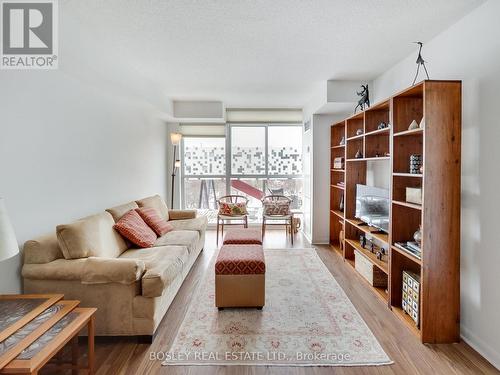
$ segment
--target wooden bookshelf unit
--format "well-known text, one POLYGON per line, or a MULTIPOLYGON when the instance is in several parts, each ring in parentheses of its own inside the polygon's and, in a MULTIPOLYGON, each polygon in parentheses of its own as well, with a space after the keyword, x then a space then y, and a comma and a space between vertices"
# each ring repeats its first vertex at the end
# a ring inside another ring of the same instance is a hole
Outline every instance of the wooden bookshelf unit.
POLYGON ((362 256, 361 260, 371 262, 379 277, 387 274, 387 288, 365 284, 425 343, 449 343, 459 341, 460 281, 461 101, 461 81, 446 81, 426 80, 403 91, 386 100, 331 126, 330 213, 330 245, 344 260, 347 267, 356 267, 356 257, 362 256), (355 217, 356 207, 356 184, 367 184, 367 172, 374 163, 387 163, 390 195, 390 214, 389 233, 385 233, 367 225, 355 217), (418 302, 418 325, 403 309, 403 270, 420 276, 418 302), (422 235, 420 258, 397 247, 395 243, 410 241, 420 226, 422 235), (371 240, 378 249, 383 248, 386 254, 380 260, 370 249, 361 247, 360 239, 362 235, 371 240), (422 189, 422 202, 407 202, 407 188, 422 189), (421 155, 422 170, 410 171, 410 155, 421 155), (340 156, 344 161, 343 167, 335 169, 333 161, 340 156), (408 130, 413 120, 424 125, 416 129, 408 130), (382 122, 390 124, 388 128, 378 128, 382 122))

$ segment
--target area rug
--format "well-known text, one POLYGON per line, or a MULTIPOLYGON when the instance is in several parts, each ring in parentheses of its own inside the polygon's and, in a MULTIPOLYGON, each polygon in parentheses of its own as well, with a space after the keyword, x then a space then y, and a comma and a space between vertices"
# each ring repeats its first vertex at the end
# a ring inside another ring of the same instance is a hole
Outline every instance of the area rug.
POLYGON ((392 362, 344 292, 313 249, 281 249, 277 250, 265 250, 266 268, 266 304, 262 310, 252 309, 226 309, 219 311, 214 304, 214 258, 194 295, 190 306, 170 350, 163 353, 163 365, 246 365, 289 366, 347 366, 386 365, 392 362))

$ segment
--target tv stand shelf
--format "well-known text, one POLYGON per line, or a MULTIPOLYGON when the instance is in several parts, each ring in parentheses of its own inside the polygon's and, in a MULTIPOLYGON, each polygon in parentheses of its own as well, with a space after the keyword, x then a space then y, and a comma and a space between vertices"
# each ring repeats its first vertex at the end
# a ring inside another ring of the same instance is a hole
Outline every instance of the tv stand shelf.
POLYGON ((373 227, 371 227, 366 224, 360 220, 356 219, 345 219, 347 220, 345 221, 354 226, 365 233, 370 235, 374 237, 383 243, 388 245, 389 243, 389 235, 373 227))
POLYGON ((372 290, 408 327, 424 343, 449 343, 459 341, 460 283, 460 230, 461 118, 461 81, 426 80, 406 89, 371 107, 331 126, 331 142, 330 149, 332 165, 335 158, 344 158, 343 169, 331 169, 330 204, 330 246, 348 265, 360 270, 367 268, 356 268, 356 260, 372 265, 374 275, 387 275, 387 287, 373 287, 368 280, 364 285, 372 290), (355 218, 357 184, 367 185, 367 181, 383 182, 386 177, 390 192, 389 233, 385 233, 355 218), (418 326, 403 309, 403 271, 408 271, 420 277, 418 326), (413 241, 413 235, 421 226, 421 259, 395 246, 397 242, 413 241), (381 260, 371 251, 362 247, 358 239, 363 233, 372 240, 376 247, 388 251, 381 260), (407 188, 422 189, 422 205, 406 202, 407 188), (423 167, 418 174, 410 173, 410 155, 421 155, 423 167), (423 126, 416 129, 408 129, 413 120, 423 126), (379 128, 382 122, 391 126, 379 128), (384 174, 373 178, 377 171, 384 174))
POLYGON ((359 252, 364 256, 373 264, 383 271, 384 273, 388 275, 389 273, 388 267, 388 263, 380 260, 375 257, 377 256, 366 249, 362 248, 358 242, 353 240, 347 239, 345 241, 359 252))

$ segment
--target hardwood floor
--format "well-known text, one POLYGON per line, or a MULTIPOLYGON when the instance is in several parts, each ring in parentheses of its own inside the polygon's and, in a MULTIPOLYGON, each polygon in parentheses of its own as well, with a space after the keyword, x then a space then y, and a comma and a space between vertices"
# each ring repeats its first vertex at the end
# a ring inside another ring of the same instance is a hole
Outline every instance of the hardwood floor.
MULTIPOLYGON (((207 235, 206 246, 184 283, 159 328, 157 336, 153 344, 139 344, 132 338, 117 338, 98 340, 96 344, 96 366, 97 374, 137 374, 216 375, 228 374, 247 375, 274 374, 293 375, 312 374, 316 375, 333 374, 500 374, 496 369, 465 343, 446 345, 422 345, 403 323, 389 311, 380 298, 367 288, 366 282, 359 277, 337 254, 324 245, 316 246, 318 254, 342 287, 375 335, 386 352, 395 363, 389 366, 369 367, 281 367, 255 366, 162 366, 160 361, 150 360, 150 353, 169 349, 191 301, 190 299, 216 248, 214 231, 209 231, 207 235)), ((291 244, 285 239, 284 231, 273 230, 266 233, 264 248, 292 248, 291 244)), ((297 235, 293 248, 311 247, 302 235, 297 235)), ((85 351, 83 341, 81 352, 85 351)))

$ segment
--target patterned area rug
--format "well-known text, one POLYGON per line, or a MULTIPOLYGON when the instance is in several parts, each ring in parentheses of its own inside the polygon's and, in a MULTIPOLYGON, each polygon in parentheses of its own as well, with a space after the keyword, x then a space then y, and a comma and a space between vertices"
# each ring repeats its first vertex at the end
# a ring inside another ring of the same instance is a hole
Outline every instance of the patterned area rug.
POLYGON ((281 249, 277 250, 265 250, 266 264, 266 304, 263 310, 251 309, 225 309, 219 312, 214 304, 214 258, 197 291, 169 352, 164 353, 164 365, 265 365, 288 366, 351 366, 392 364, 391 361, 339 285, 313 249, 281 249))

